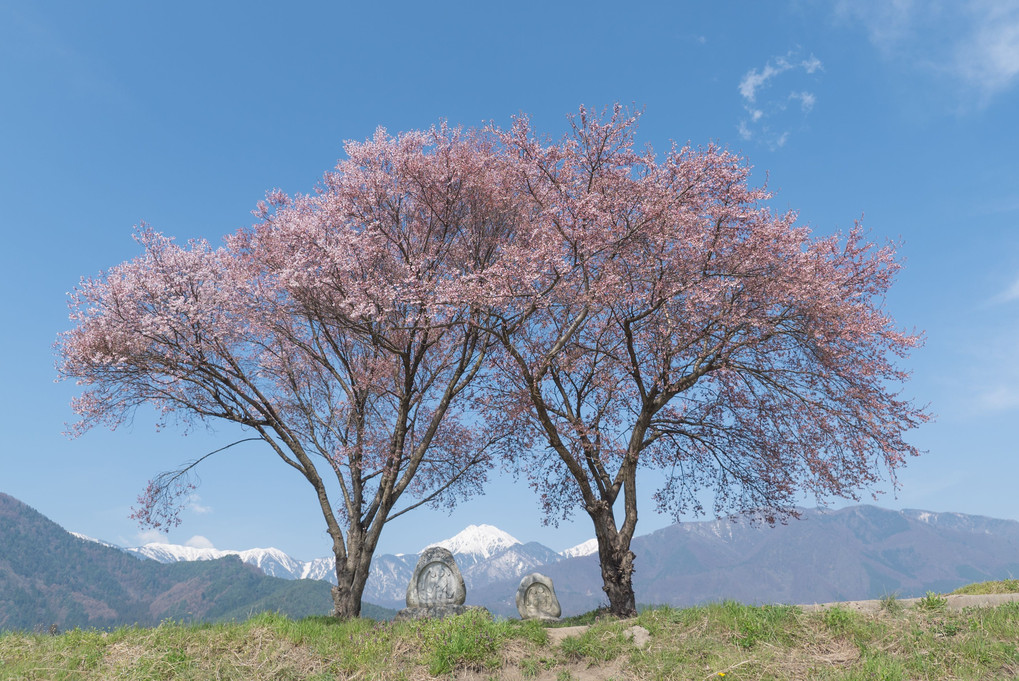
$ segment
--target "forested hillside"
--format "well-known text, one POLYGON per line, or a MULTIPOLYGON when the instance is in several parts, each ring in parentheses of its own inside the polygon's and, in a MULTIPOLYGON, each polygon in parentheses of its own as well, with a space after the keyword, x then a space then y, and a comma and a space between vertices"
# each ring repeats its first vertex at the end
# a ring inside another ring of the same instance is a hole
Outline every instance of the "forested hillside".
MULTIPOLYGON (((294 618, 331 612, 330 583, 312 580, 286 580, 266 576, 232 556, 209 562, 166 564, 140 560, 120 550, 75 537, 33 509, 10 496, 0 493, 0 630, 48 628, 55 623, 61 629, 76 627, 111 627, 125 624, 154 625, 165 619, 189 621, 214 621, 245 618, 260 611, 278 611, 294 618)), ((385 616, 384 612, 367 608, 364 615, 385 616)))

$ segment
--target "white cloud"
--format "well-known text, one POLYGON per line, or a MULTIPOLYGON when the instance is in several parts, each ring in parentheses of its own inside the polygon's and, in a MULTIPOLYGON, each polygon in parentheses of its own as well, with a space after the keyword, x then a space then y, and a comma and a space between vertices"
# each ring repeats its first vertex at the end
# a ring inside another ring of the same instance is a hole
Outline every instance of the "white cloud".
POLYGON ((808 74, 812 74, 824 67, 818 58, 811 54, 809 58, 798 62, 790 61, 791 55, 784 57, 780 56, 774 58, 767 63, 759 73, 757 69, 752 69, 745 74, 739 85, 739 90, 741 94, 748 103, 753 103, 756 99, 757 91, 767 85, 769 81, 786 72, 795 69, 802 69, 808 74))
POLYGON ((136 543, 139 546, 150 543, 166 543, 167 536, 158 530, 151 529, 140 531, 135 535, 136 543))
POLYGON ((213 508, 201 504, 201 500, 199 496, 193 493, 190 498, 187 506, 188 510, 198 514, 207 514, 212 512, 213 508))
POLYGON ((963 79, 979 88, 987 98, 1010 87, 1019 75, 1019 11, 1014 11, 1010 14, 991 11, 979 18, 971 32, 962 37, 955 50, 955 70, 963 79))
POLYGON ((802 92, 796 92, 790 93, 789 98, 792 100, 799 100, 801 105, 801 110, 805 113, 809 113, 813 108, 816 101, 815 94, 804 91, 802 92))
MULTIPOLYGON (((911 31, 916 13, 916 2, 912 0, 840 0, 835 5, 835 13, 840 19, 862 23, 868 32, 872 41, 881 48, 885 48, 906 38, 911 31)), ((931 9, 936 3, 932 0, 928 0, 931 9)))
POLYGON ((801 65, 809 75, 823 68, 821 61, 812 54, 808 59, 802 62, 801 65))
POLYGON ((738 121, 737 129, 741 138, 745 140, 757 140, 774 150, 783 146, 791 135, 790 126, 803 122, 789 119, 788 104, 791 100, 799 101, 802 115, 808 115, 816 103, 816 95, 805 90, 781 88, 781 94, 772 94, 780 82, 786 84, 802 84, 805 77, 823 70, 823 63, 813 54, 803 60, 792 52, 784 56, 772 57, 763 67, 750 69, 739 82, 738 87, 747 116, 738 121))
POLYGON ((985 410, 992 411, 1007 411, 1019 408, 1019 389, 1012 387, 1000 386, 982 393, 978 398, 978 402, 985 410))
POLYGON ((940 89, 948 82, 965 108, 973 104, 984 106, 995 96, 1019 83, 1019 0, 928 0, 921 2, 910 0, 843 0, 836 5, 835 15, 841 20, 863 26, 872 42, 886 59, 898 67, 926 71, 940 89))
POLYGON ((193 536, 185 542, 185 546, 196 548, 215 548, 211 541, 202 535, 193 536))
POLYGON ((1005 303, 1019 300, 1019 278, 1017 278, 1008 288, 1002 291, 992 298, 990 302, 992 303, 1005 303))
POLYGON ((786 71, 791 67, 783 58, 777 58, 775 66, 768 62, 760 73, 755 69, 751 69, 744 77, 739 84, 739 90, 741 94, 749 103, 753 103, 756 99, 756 93, 758 89, 766 85, 769 80, 786 71))

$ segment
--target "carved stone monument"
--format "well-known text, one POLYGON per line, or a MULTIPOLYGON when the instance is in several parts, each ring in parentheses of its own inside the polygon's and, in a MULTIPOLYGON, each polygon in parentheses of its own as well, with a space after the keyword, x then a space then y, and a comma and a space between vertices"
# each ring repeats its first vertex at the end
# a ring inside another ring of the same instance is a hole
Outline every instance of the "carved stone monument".
POLYGON ((466 612, 469 608, 464 605, 466 594, 465 582, 452 554, 447 549, 440 547, 429 547, 421 554, 407 589, 406 601, 407 607, 397 614, 396 619, 402 620, 406 619, 439 618, 466 612))
POLYGON ((521 619, 558 619, 561 614, 561 607, 556 596, 552 580, 547 576, 537 573, 533 573, 524 577, 521 581, 516 594, 516 603, 521 619))

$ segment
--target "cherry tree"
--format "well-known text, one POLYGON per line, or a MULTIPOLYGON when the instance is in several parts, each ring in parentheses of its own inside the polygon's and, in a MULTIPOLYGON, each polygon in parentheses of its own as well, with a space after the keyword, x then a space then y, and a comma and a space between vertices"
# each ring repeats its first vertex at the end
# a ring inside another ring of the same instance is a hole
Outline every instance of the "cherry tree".
POLYGON ((769 193, 748 184, 749 168, 740 157, 718 148, 673 148, 662 158, 634 146, 636 119, 617 107, 607 120, 582 109, 572 120, 572 133, 556 144, 537 138, 525 117, 499 133, 522 193, 531 204, 513 242, 504 244, 499 272, 476 297, 493 312, 483 323, 499 345, 489 399, 494 412, 533 435, 531 446, 504 452, 527 472, 553 522, 579 506, 593 521, 603 581, 612 614, 635 614, 631 542, 637 523, 637 476, 640 469, 664 471, 667 480, 655 496, 659 509, 675 514, 703 512, 701 499, 711 495, 716 516, 752 511, 770 524, 794 515, 800 494, 853 498, 887 473, 894 483, 896 469, 918 452, 903 436, 929 415, 896 392, 908 375, 892 363, 920 344, 920 336, 898 330, 881 305, 898 267, 893 247, 869 244, 858 225, 847 234, 816 238, 790 214, 774 215, 765 205, 769 193))
MULTIPOLYGON (((238 423, 311 485, 336 558, 335 615, 358 616, 371 560, 384 524, 423 504, 449 504, 479 490, 501 431, 472 413, 474 379, 480 374, 491 340, 484 332, 483 312, 456 292, 481 274, 512 226, 514 192, 500 186, 503 163, 490 137, 443 128, 391 137, 381 128, 370 141, 345 145, 346 157, 327 175, 315 194, 290 197, 274 190, 256 211, 260 222, 231 236, 220 249, 198 240, 183 247, 145 227, 137 233, 143 254, 79 285, 70 298, 74 328, 59 337, 60 374, 83 386, 72 406, 80 417, 75 434, 101 424, 117 427, 143 405, 155 406, 166 418, 238 423)), ((190 493, 195 462, 156 477, 142 496, 135 515, 143 525, 160 528, 179 523, 180 502, 190 493)))

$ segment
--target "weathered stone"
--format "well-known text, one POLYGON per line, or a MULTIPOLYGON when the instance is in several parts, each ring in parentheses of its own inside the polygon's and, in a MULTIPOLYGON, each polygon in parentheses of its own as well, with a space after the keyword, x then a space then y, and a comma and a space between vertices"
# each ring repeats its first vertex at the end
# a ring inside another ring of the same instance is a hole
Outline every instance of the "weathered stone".
POLYGON ((561 607, 556 596, 552 580, 547 576, 537 573, 533 573, 524 577, 521 581, 516 594, 516 603, 518 611, 522 619, 557 619, 561 614, 561 607))
POLYGON ((430 547, 421 554, 407 590, 406 603, 408 608, 449 605, 461 605, 465 602, 466 592, 464 580, 451 552, 441 547, 430 547))
POLYGON ((451 553, 442 547, 432 547, 425 550, 420 556, 407 590, 406 601, 407 607, 396 615, 397 620, 433 618, 440 618, 463 613, 472 608, 463 605, 466 597, 466 587, 461 573, 451 553))

